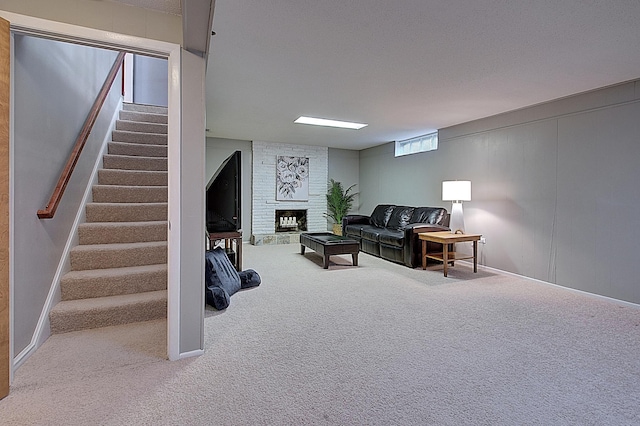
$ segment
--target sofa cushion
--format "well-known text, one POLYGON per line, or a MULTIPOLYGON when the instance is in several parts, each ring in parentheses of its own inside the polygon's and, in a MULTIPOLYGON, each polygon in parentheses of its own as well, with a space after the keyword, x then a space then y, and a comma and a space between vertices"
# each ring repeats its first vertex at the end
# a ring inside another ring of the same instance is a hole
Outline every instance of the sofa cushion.
POLYGON ((380 228, 370 225, 366 225, 362 227, 361 232, 361 238, 365 240, 373 241, 374 242, 379 242, 379 236, 381 232, 385 230, 384 228, 380 228))
POLYGON ((343 233, 346 235, 361 236, 361 229, 363 225, 357 224, 352 224, 346 226, 343 233))
POLYGON ((386 228, 394 230, 403 230, 411 222, 412 214, 415 208, 411 207, 401 206, 396 206, 393 210, 388 221, 386 228))
POLYGON ((388 246, 399 247, 404 247, 404 232, 401 230, 396 230, 386 229, 379 232, 379 240, 380 244, 383 244, 388 246))
POLYGON ((446 210, 442 208, 426 207, 419 207, 414 209, 410 222, 411 223, 441 224, 442 221, 445 215, 446 210))
POLYGON ((383 204, 376 206, 370 217, 370 224, 380 228, 386 227, 393 210, 395 206, 393 205, 386 205, 383 204))

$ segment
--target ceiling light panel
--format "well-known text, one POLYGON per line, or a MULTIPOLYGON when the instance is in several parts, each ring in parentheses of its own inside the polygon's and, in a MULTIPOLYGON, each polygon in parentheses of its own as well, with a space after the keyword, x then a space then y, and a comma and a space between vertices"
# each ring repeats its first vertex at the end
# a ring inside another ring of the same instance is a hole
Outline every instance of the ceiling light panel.
POLYGON ((299 124, 304 124, 320 126, 358 130, 362 128, 367 126, 367 124, 351 122, 318 118, 309 117, 301 116, 293 122, 299 124))

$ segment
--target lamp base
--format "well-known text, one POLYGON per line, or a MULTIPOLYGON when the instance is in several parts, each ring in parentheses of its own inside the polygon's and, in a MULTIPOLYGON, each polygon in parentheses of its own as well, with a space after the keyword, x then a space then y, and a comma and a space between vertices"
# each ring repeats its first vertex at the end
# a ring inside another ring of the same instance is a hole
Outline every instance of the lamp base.
POLYGON ((451 233, 458 234, 465 234, 465 228, 464 223, 462 202, 452 202, 452 209, 450 217, 450 225, 451 233))

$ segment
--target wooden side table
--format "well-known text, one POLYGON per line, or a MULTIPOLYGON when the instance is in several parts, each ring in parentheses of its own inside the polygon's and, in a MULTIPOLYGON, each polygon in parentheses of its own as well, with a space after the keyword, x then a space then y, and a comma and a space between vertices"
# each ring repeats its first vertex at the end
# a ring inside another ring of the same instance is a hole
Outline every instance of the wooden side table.
POLYGON ((235 243, 235 262, 234 266, 238 272, 242 270, 242 231, 237 232, 230 232, 208 233, 209 245, 210 249, 213 249, 217 241, 224 240, 225 246, 225 250, 233 249, 233 243, 235 243))
POLYGON ((469 259, 473 258, 474 269, 474 273, 477 273, 477 243, 483 234, 454 234, 448 231, 442 231, 440 232, 434 232, 418 233, 419 238, 422 242, 422 268, 426 269, 427 258, 438 260, 443 262, 444 266, 444 276, 447 278, 449 262, 453 263, 456 260, 469 259), (473 256, 461 254, 455 252, 455 244, 461 242, 473 242, 473 256), (427 242, 432 242, 442 244, 443 250, 442 252, 427 253, 427 242), (448 251, 449 244, 453 244, 453 251, 448 251))

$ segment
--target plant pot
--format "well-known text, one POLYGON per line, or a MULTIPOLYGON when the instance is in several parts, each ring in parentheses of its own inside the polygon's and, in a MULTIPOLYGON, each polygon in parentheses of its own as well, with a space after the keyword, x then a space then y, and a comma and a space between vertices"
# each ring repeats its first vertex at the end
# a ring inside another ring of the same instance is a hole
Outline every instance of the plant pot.
POLYGON ((333 226, 332 230, 333 234, 340 236, 342 236, 342 229, 341 224, 333 224, 333 226))

